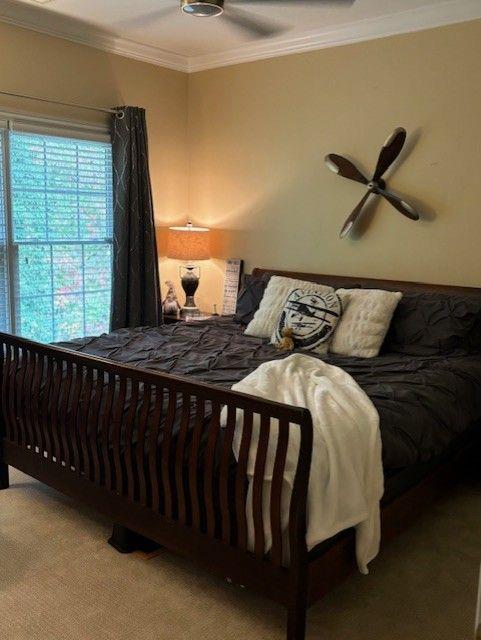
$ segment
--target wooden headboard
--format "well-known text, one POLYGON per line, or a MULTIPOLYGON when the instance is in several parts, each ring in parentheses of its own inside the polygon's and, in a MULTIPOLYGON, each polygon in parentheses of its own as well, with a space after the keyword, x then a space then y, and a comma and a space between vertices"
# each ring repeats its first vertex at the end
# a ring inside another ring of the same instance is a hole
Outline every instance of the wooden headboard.
POLYGON ((465 287, 448 285, 411 282, 366 278, 351 276, 341 276, 320 274, 304 273, 263 268, 257 267, 253 269, 253 275, 258 277, 264 274, 273 275, 277 275, 326 284, 338 288, 375 288, 387 290, 394 290, 404 292, 435 292, 449 294, 458 294, 472 296, 481 296, 481 288, 473 287, 465 287))

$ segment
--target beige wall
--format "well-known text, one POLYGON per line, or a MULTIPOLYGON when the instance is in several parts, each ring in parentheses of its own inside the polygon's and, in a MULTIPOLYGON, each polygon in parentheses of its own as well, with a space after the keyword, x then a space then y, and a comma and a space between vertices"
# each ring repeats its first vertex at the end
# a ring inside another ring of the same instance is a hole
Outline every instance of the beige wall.
MULTIPOLYGON (((15 92, 48 97, 59 100, 110 107, 125 104, 141 106, 146 109, 148 123, 151 173, 157 228, 162 227, 184 218, 187 208, 187 152, 186 135, 187 113, 187 74, 143 63, 56 38, 0 23, 0 89, 15 92)), ((40 115, 103 123, 107 121, 103 114, 12 99, 0 96, 0 110, 26 111, 40 115)), ((162 274, 164 280, 177 271, 172 262, 163 265, 162 274)))
MULTIPOLYGON (((198 302, 206 310, 221 299, 225 257, 244 257, 248 270, 256 265, 333 273, 480 285, 481 190, 479 174, 481 163, 481 20, 449 27, 187 75, 0 23, 0 88, 96 105, 136 104, 147 108, 152 180, 161 256, 165 253, 165 226, 184 221, 189 212, 195 222, 213 227, 214 259, 204 264, 198 302), (392 128, 405 125, 413 141, 388 184, 411 199, 425 213, 422 223, 412 223, 383 203, 366 215, 357 237, 341 240, 337 236, 342 222, 363 194, 362 186, 337 177, 324 167, 323 155, 334 150, 351 156, 366 169, 373 169, 380 146, 392 128)), ((0 97, 0 109, 23 110, 51 116, 101 120, 103 116, 0 97)), ((162 257, 162 280, 176 276, 178 264, 162 257)))
MULTIPOLYGON (((217 255, 244 258, 249 269, 255 265, 309 271, 481 286, 481 20, 422 32, 197 73, 189 77, 190 210, 196 221, 221 229, 217 255), (361 185, 340 178, 325 168, 322 157, 330 151, 352 156, 367 170, 373 171, 382 142, 397 125, 406 126, 412 142, 388 185, 407 197, 424 212, 422 223, 411 222, 382 202, 365 217, 358 237, 340 240, 338 234, 343 222, 364 193, 361 185)), ((218 264, 210 267, 209 277, 220 282, 218 264)))

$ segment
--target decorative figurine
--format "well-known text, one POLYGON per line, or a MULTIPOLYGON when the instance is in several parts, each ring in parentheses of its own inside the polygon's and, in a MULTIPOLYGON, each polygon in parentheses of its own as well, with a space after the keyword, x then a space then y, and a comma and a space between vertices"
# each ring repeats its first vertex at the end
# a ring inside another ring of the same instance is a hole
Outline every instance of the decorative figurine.
POLYGON ((162 310, 164 315, 173 316, 177 316, 180 309, 181 308, 176 295, 174 285, 172 281, 166 281, 165 284, 167 285, 168 289, 166 296, 162 304, 162 310))

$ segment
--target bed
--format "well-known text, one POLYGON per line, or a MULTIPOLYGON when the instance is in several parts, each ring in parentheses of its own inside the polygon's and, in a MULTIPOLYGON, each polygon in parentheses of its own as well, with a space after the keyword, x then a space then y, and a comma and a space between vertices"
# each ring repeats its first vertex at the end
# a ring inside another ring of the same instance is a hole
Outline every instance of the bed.
MULTIPOLYGON (((266 341, 244 335, 242 326, 226 318, 206 322, 124 330, 95 338, 84 338, 53 346, 42 345, 1 333, 2 421, 0 459, 0 487, 8 487, 8 464, 64 492, 89 502, 115 521, 113 544, 125 552, 147 539, 190 557, 235 584, 248 586, 284 604, 288 611, 287 639, 304 639, 306 609, 355 567, 353 531, 348 529, 308 552, 305 541, 307 487, 311 457, 312 421, 309 411, 237 393, 229 388, 267 360, 286 358, 266 341), (289 514, 289 533, 287 542, 280 529, 281 485, 289 430, 300 429, 299 459, 289 514), (270 506, 272 548, 265 554, 262 512, 262 481, 271 417, 280 422, 270 506), (245 509, 249 439, 254 414, 260 415, 261 429, 254 479, 253 513, 255 534, 254 549, 248 550, 245 509), (239 460, 232 458, 232 442, 236 410, 243 409, 244 426, 239 460), (227 407, 227 428, 220 429, 221 407, 227 407), (290 563, 283 562, 286 543, 289 547, 290 563)), ((449 482, 457 477, 459 467, 476 451, 481 419, 481 355, 464 351, 416 356, 385 352, 373 359, 327 356, 327 361, 345 369, 371 398, 380 416, 385 490, 382 505, 383 542, 393 536, 449 482)), ((281 274, 336 286, 380 288, 406 292, 431 291, 481 298, 480 289, 281 272, 257 269, 255 275, 281 274)))

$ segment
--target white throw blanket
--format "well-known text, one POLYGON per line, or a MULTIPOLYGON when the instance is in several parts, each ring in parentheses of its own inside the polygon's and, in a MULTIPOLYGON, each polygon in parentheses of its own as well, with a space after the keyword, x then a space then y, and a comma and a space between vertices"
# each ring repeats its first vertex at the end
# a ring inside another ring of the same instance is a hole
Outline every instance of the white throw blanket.
MULTIPOLYGON (((284 359, 271 361, 263 364, 232 388, 239 391, 288 404, 309 409, 313 419, 313 447, 307 506, 307 545, 309 549, 349 527, 356 527, 356 551, 359 570, 367 574, 367 564, 378 554, 380 539, 380 515, 379 502, 383 493, 383 478, 378 414, 371 401, 349 374, 343 370, 308 355, 294 354, 284 359)), ((293 426, 290 430, 289 444, 286 462, 282 499, 282 531, 287 529, 290 499, 299 451, 299 429, 293 426)), ((277 421, 272 419, 264 479, 264 526, 267 552, 271 545, 269 509, 270 491, 277 438, 277 421)), ((249 547, 253 549, 254 533, 252 514, 252 483, 259 431, 258 415, 254 425, 247 472, 251 479, 246 509, 249 529, 249 547)), ((234 453, 238 459, 242 431, 242 412, 239 410, 233 445, 234 453)))

